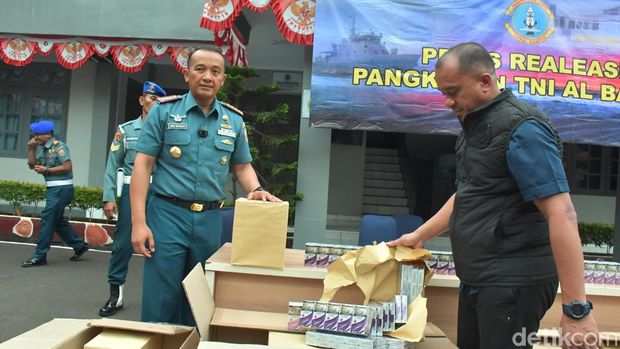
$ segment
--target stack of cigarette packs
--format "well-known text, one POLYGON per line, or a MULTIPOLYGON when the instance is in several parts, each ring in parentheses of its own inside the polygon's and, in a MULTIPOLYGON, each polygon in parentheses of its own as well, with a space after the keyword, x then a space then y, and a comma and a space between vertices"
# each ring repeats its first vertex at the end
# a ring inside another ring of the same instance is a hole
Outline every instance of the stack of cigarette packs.
POLYGON ((359 246, 318 243, 309 242, 305 244, 305 252, 304 265, 307 267, 327 268, 330 264, 341 256, 351 251, 355 251, 361 247, 359 246))

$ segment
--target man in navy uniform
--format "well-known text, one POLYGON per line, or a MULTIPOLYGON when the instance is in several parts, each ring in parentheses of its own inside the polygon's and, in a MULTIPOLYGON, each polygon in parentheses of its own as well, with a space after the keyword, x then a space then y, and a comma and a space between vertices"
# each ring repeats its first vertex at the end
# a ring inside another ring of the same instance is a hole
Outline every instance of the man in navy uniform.
POLYGON ((72 201, 74 189, 72 178, 72 164, 69 149, 64 143, 56 139, 53 135, 54 125, 52 121, 44 120, 30 124, 30 129, 34 136, 28 141, 28 164, 31 169, 44 176, 46 183, 46 205, 41 214, 40 230, 36 248, 31 258, 22 262, 22 267, 33 267, 47 264, 46 256, 51 244, 54 232, 58 234, 66 244, 74 248, 74 255, 69 259, 76 262, 88 249, 88 245, 77 235, 68 221, 63 217, 65 208, 72 201))
POLYGON ((222 223, 219 207, 225 196, 225 184, 230 168, 247 194, 248 199, 280 202, 278 198, 262 189, 252 165, 245 126, 240 111, 217 100, 216 95, 226 79, 224 57, 220 51, 209 48, 200 48, 190 54, 184 76, 191 92, 181 96, 166 97, 153 107, 142 131, 131 181, 132 239, 134 251, 145 256, 143 284, 142 321, 174 323, 194 326, 194 320, 183 291, 181 281, 197 263, 202 263, 219 248, 222 223), (154 165, 157 166, 152 178, 153 196, 145 213, 149 179, 154 165))
POLYGON ((128 264, 133 251, 131 243, 131 215, 129 195, 129 185, 136 154, 135 148, 139 138, 143 123, 158 96, 162 97, 166 96, 166 91, 152 81, 146 81, 143 86, 143 92, 138 101, 142 108, 142 113, 138 118, 119 125, 110 149, 104 179, 103 199, 104 205, 104 213, 108 219, 113 219, 118 211, 118 220, 116 224, 112 253, 109 263, 108 272, 108 282, 110 286, 110 297, 99 311, 100 316, 109 316, 114 314, 123 307, 123 290, 128 270, 128 264), (118 210, 116 204, 116 196, 120 196, 120 200, 118 210))

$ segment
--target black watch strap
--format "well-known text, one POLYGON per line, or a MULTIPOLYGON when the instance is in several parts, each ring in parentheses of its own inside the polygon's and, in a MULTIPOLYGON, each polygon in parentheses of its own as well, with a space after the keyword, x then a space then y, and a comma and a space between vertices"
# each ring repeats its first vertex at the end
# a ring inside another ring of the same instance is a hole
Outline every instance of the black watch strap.
POLYGON ((258 186, 258 187, 251 191, 254 192, 261 191, 265 191, 265 190, 262 186, 258 186))
POLYGON ((593 304, 589 301, 583 303, 578 301, 574 301, 567 304, 562 304, 562 309, 564 314, 569 317, 573 319, 578 320, 583 318, 589 314, 593 308, 593 304))

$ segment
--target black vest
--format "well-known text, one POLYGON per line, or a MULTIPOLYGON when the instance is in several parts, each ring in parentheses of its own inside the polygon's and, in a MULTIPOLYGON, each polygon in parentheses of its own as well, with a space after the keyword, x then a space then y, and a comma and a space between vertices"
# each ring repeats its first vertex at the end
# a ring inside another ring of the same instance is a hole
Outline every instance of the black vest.
POLYGON ((457 166, 457 190, 449 227, 457 275, 463 283, 474 286, 516 286, 538 284, 558 280, 549 239, 548 222, 532 202, 524 202, 518 187, 507 166, 506 155, 509 140, 515 129, 527 120, 535 119, 545 122, 555 133, 558 148, 561 152, 561 142, 557 132, 538 110, 526 104, 519 102, 509 89, 505 89, 496 98, 467 115, 463 124, 463 131, 456 142, 457 166))

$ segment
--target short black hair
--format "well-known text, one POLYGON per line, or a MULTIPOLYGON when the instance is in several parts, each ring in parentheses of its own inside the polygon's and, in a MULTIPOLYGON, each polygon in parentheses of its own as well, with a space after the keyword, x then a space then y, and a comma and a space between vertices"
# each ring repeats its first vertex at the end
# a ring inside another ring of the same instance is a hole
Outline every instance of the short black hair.
POLYGON ((495 69, 493 60, 490 54, 481 44, 474 42, 468 42, 464 43, 461 43, 449 49, 436 63, 436 70, 442 67, 450 56, 454 56, 457 58, 460 72, 463 73, 468 74, 480 72, 488 73, 494 75, 495 73, 495 69))
POLYGON ((187 61, 187 68, 188 70, 190 66, 190 62, 192 57, 195 52, 200 51, 213 52, 219 54, 224 60, 224 64, 225 66, 227 60, 223 53, 221 49, 217 47, 207 46, 202 46, 190 51, 187 61))

